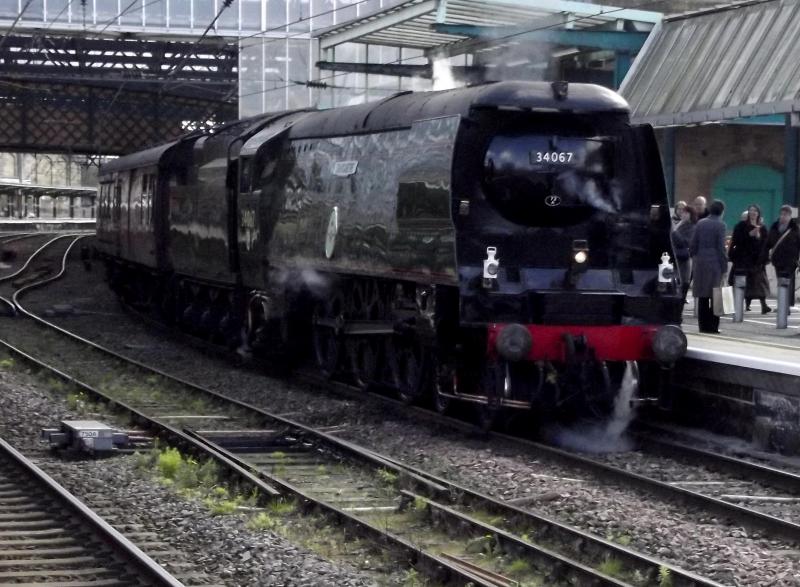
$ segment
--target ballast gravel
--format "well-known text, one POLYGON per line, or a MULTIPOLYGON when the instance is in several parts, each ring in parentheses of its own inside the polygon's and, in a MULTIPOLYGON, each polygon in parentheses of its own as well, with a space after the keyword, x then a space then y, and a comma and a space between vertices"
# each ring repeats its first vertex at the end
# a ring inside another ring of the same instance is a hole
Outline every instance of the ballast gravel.
POLYGON ((52 289, 30 296, 40 311, 48 308, 54 298, 71 301, 74 311, 58 319, 61 325, 130 356, 197 383, 306 423, 340 426, 339 436, 502 499, 515 500, 534 510, 628 546, 727 585, 756 586, 787 586, 800 584, 800 546, 753 533, 701 511, 665 501, 645 492, 607 483, 570 466, 539 459, 519 447, 472 437, 410 418, 371 399, 355 401, 312 390, 311 386, 293 383, 233 367, 230 363, 203 354, 126 314, 100 279, 97 271, 87 275, 75 263, 70 276, 52 289))
POLYGON ((205 584, 240 586, 346 586, 359 587, 374 584, 354 569, 337 566, 269 531, 252 532, 244 525, 244 515, 212 516, 201 503, 183 499, 156 481, 144 478, 136 469, 134 455, 122 455, 104 459, 66 460, 52 455, 38 436, 40 428, 56 426, 60 419, 76 418, 63 399, 41 390, 35 379, 26 374, 0 368, 0 436, 26 455, 67 489, 124 533, 154 533, 148 541, 156 540, 165 543, 165 547, 149 554, 186 585, 205 584), (159 554, 162 549, 173 552, 159 554))

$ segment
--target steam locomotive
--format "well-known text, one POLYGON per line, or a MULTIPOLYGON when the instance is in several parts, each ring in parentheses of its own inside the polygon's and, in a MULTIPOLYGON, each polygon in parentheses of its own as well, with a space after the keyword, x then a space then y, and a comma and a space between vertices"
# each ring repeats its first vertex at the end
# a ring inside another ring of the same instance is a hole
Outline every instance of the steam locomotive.
POLYGON ((489 419, 505 407, 541 413, 608 410, 615 398, 626 366, 638 365, 638 378, 650 390, 686 351, 686 339, 679 327, 683 301, 668 268, 670 217, 657 147, 651 127, 631 126, 628 106, 616 93, 596 85, 534 82, 499 82, 440 92, 396 94, 374 103, 329 110, 286 111, 233 122, 112 161, 101 168, 96 248, 107 262, 110 285, 130 303, 155 311, 164 319, 216 342, 293 361, 305 356, 325 376, 345 379, 359 386, 388 386, 407 402, 429 399, 442 412, 457 400, 472 402, 489 419))

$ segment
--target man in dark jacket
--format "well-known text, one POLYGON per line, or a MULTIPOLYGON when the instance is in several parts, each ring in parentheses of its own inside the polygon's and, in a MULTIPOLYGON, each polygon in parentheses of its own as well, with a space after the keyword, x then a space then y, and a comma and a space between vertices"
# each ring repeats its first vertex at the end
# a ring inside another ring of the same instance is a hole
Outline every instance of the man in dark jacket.
POLYGON ((790 277, 790 305, 794 304, 795 273, 797 269, 800 255, 800 229, 792 216, 792 207, 785 205, 780 208, 779 219, 772 225, 767 237, 764 249, 764 260, 772 263, 778 277, 790 277))
POLYGON ((710 207, 708 217, 698 222, 690 244, 690 254, 692 258, 692 267, 693 279, 692 290, 698 305, 698 320, 700 332, 719 333, 719 317, 715 315, 712 306, 713 288, 721 286, 722 279, 727 270, 728 262, 725 246, 726 227, 722 219, 725 207, 723 201, 715 200, 710 207))
POLYGON ((692 204, 696 212, 698 221, 706 218, 710 215, 707 205, 707 199, 703 196, 697 196, 694 200, 692 204))

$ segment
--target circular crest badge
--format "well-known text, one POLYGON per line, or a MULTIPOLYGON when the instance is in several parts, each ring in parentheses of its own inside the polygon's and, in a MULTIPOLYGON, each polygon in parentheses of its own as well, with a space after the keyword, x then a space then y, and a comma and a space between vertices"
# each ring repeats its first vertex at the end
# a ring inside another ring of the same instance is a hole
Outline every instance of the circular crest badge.
POLYGON ((325 240, 325 255, 327 259, 331 259, 334 252, 339 225, 338 218, 338 206, 334 206, 330 214, 325 240))
POLYGON ((555 195, 550 195, 545 198, 545 204, 550 207, 555 207, 559 206, 562 202, 562 197, 555 195))

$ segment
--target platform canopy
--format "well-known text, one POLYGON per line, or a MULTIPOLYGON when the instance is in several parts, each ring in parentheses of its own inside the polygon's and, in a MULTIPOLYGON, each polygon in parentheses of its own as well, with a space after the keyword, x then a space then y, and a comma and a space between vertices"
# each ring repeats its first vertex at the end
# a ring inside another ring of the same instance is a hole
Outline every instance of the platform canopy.
POLYGON ((38 185, 4 181, 0 180, 0 196, 5 195, 16 195, 40 197, 46 196, 53 197, 96 197, 98 189, 90 187, 78 187, 58 186, 38 185))
POLYGON ((323 30, 313 36, 318 37, 321 51, 346 43, 361 43, 460 54, 473 49, 477 41, 486 42, 504 35, 527 35, 548 43, 584 44, 588 42, 602 48, 616 48, 616 44, 623 41, 624 32, 639 31, 645 35, 661 18, 661 13, 564 0, 409 0, 367 16, 323 30), (598 35, 590 39, 567 35, 579 31, 607 33, 605 37, 598 35), (553 36, 562 31, 568 34, 561 37, 553 36), (619 26, 624 22, 628 23, 628 27, 619 26))
POLYGON ((716 9, 666 19, 655 27, 619 90, 631 105, 634 120, 660 126, 682 125, 769 115, 788 115, 800 111, 800 3, 795 0, 751 0, 716 9))

